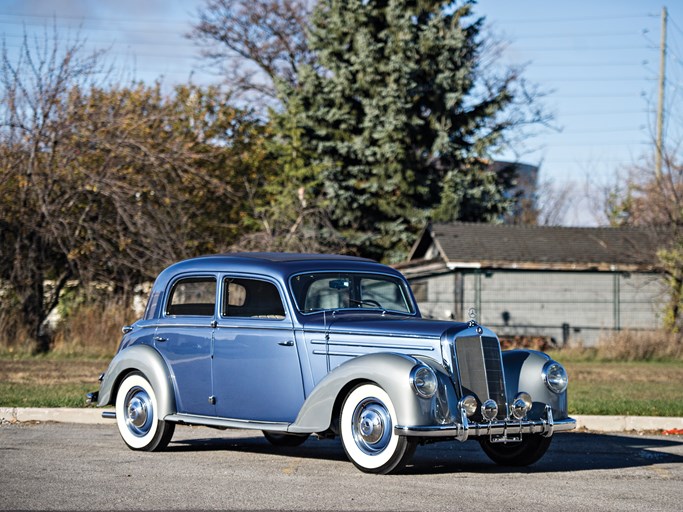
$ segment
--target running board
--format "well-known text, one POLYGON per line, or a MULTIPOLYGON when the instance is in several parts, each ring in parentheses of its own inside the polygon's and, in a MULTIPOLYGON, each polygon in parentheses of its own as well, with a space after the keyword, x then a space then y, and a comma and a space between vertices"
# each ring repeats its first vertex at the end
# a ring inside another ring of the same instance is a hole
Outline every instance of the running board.
POLYGON ((197 425, 224 428, 232 428, 258 430, 263 430, 277 432, 287 432, 291 424, 282 422, 268 422, 221 418, 197 415, 185 414, 178 413, 166 416, 163 420, 175 423, 189 425, 197 425))

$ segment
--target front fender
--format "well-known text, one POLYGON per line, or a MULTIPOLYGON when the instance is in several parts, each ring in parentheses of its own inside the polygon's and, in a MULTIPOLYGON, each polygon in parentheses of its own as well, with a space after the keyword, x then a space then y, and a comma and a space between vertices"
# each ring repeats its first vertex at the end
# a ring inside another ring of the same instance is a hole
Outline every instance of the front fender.
POLYGON ((507 396, 509 401, 519 392, 526 392, 532 397, 533 405, 528 415, 532 419, 539 419, 545 416, 545 405, 549 404, 552 408, 553 417, 558 420, 568 418, 567 399, 567 391, 557 395, 549 389, 544 382, 542 374, 543 367, 547 362, 552 360, 548 355, 538 351, 518 349, 502 352, 507 396))
POLYGON ((98 398, 98 406, 114 405, 118 386, 126 375, 135 371, 142 373, 149 381, 153 388, 156 395, 160 419, 176 412, 175 395, 171 375, 162 357, 153 347, 146 345, 134 345, 119 351, 111 362, 106 372, 100 387, 98 398))
POLYGON ((457 401, 454 390, 447 373, 436 361, 424 357, 418 358, 406 355, 393 353, 375 353, 354 358, 336 368, 320 381, 306 400, 295 421, 288 430, 294 433, 322 432, 329 429, 335 414, 350 390, 361 382, 373 382, 382 388, 391 398, 397 417, 398 424, 419 425, 432 425, 452 421, 457 401), (427 364, 433 368, 439 380, 439 391, 432 399, 419 398, 410 383, 410 373, 413 367, 421 363, 427 364))

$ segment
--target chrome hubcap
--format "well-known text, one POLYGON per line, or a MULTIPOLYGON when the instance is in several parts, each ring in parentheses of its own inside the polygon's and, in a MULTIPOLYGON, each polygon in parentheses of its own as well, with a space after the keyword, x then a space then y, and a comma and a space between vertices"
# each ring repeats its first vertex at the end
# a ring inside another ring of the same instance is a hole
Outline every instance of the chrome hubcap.
POLYGON ((374 455, 384 450, 388 444, 391 438, 392 423, 390 415, 386 407, 382 402, 375 398, 369 398, 364 400, 356 406, 352 420, 352 430, 354 439, 356 444, 360 450, 369 455, 374 455))
POLYGON ((128 392, 125 403, 126 405, 124 410, 126 423, 130 432, 138 437, 143 437, 151 430, 154 413, 151 399, 148 393, 143 389, 139 387, 135 387, 128 392))

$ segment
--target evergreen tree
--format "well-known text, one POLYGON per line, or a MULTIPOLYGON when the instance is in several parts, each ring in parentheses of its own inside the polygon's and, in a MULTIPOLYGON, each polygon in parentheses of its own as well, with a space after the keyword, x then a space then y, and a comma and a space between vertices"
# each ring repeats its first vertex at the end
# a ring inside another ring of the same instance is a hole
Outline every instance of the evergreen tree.
POLYGON ((480 68, 483 46, 481 34, 483 19, 472 18, 472 2, 413 0, 320 0, 312 16, 308 47, 317 55, 317 65, 300 67, 297 84, 280 87, 287 114, 295 119, 300 140, 313 160, 306 166, 321 173, 314 179, 322 188, 323 203, 337 229, 360 254, 390 261, 401 259, 409 248, 416 233, 431 215, 441 220, 493 220, 507 209, 499 182, 487 172, 484 159, 513 123, 504 115, 514 99, 511 87, 517 77, 512 72, 496 79, 480 68))

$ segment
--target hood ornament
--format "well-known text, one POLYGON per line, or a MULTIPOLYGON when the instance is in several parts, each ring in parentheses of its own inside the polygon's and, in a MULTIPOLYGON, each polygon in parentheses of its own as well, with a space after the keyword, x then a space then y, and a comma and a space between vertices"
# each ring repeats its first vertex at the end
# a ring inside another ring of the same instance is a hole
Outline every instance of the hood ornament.
POLYGON ((470 319, 468 323, 468 327, 473 327, 477 325, 477 319, 476 321, 477 314, 477 310, 473 307, 472 307, 468 310, 468 314, 470 319))

